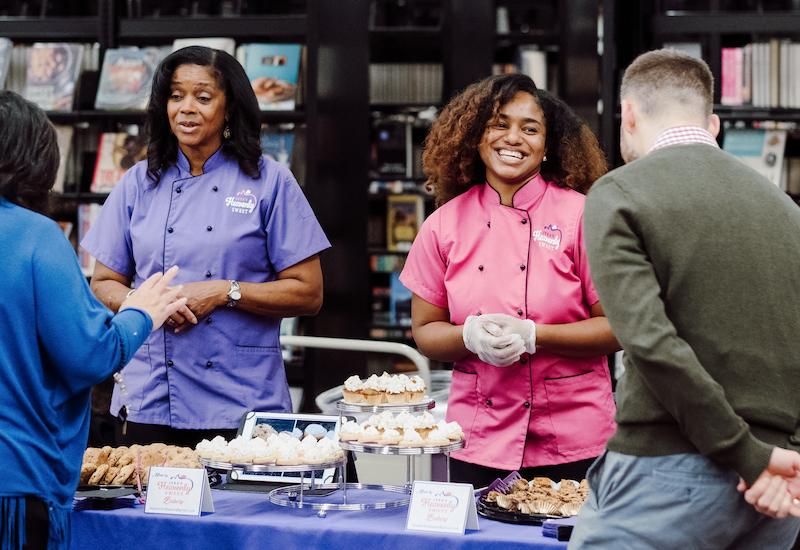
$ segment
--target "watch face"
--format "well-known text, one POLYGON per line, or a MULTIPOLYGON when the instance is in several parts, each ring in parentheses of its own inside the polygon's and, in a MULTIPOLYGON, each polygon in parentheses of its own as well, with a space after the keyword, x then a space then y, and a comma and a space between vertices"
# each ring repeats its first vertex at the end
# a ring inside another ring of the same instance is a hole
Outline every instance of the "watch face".
POLYGON ((241 294, 239 290, 238 289, 234 289, 229 293, 229 297, 233 300, 238 300, 241 298, 241 294))

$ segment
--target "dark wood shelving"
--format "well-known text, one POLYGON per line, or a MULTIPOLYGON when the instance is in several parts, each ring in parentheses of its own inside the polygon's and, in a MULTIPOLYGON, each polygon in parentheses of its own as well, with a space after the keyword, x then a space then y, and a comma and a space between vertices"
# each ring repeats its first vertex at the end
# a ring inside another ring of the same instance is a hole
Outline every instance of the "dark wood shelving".
POLYGON ((18 41, 23 40, 42 40, 44 36, 50 41, 67 40, 92 42, 97 40, 101 30, 101 21, 99 17, 93 16, 77 16, 73 17, 48 17, 44 18, 22 17, 0 17, 0 36, 18 41))
POLYGON ((77 191, 79 192, 74 192, 54 193, 54 196, 61 200, 73 200, 81 202, 103 202, 108 198, 108 193, 99 193, 83 192, 77 191))
POLYGON ((403 251, 389 250, 384 248, 376 247, 370 247, 368 250, 368 254, 375 255, 401 255, 405 256, 409 253, 407 251, 403 251))
POLYGON ((768 108, 748 106, 737 106, 715 105, 714 112, 723 120, 734 120, 753 121, 757 120, 792 121, 800 122, 800 109, 774 108, 768 108))
POLYGON ((261 42, 270 41, 279 42, 304 41, 308 30, 306 15, 276 15, 274 16, 244 16, 232 18, 218 17, 163 17, 129 18, 121 19, 119 23, 119 42, 159 39, 170 42, 176 38, 189 38, 201 36, 216 36, 233 38, 239 41, 246 39, 256 39, 261 42))
POLYGON ((652 32, 659 35, 694 34, 707 34, 711 33, 728 34, 768 34, 773 35, 788 34, 796 34, 800 29, 800 12, 779 12, 757 13, 749 12, 699 13, 685 14, 681 13, 675 15, 663 14, 655 15, 652 19, 652 32))
MULTIPOLYGON (((82 110, 65 112, 59 111, 48 111, 48 116, 54 123, 61 124, 71 124, 81 122, 112 121, 135 123, 143 123, 145 116, 145 111, 118 111, 96 110, 82 110)), ((261 111, 261 120, 268 123, 303 122, 306 117, 305 112, 301 110, 293 111, 261 111)))
POLYGON ((548 46, 548 49, 555 47, 557 50, 561 37, 559 31, 553 30, 538 29, 525 33, 521 32, 503 33, 499 33, 495 35, 495 42, 498 47, 516 46, 523 45, 535 45, 548 46))

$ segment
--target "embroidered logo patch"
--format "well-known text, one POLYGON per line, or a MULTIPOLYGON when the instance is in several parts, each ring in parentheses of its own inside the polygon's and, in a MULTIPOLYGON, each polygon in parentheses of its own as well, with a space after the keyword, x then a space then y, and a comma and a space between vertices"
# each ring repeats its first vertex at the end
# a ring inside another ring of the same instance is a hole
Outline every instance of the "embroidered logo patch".
POLYGON ((225 200, 225 205, 230 208, 233 213, 248 214, 253 212, 256 207, 257 203, 256 197, 252 193, 250 189, 245 189, 247 190, 240 191, 234 196, 228 196, 225 200))
POLYGON ((549 224, 540 229, 533 230, 532 239, 539 247, 552 250, 556 250, 560 247, 562 235, 560 228, 555 224, 549 224))

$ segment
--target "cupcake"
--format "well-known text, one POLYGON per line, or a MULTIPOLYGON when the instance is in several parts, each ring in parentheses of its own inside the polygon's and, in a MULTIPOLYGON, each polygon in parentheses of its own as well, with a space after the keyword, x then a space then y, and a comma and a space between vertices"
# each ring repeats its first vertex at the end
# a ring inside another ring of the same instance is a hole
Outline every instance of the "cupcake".
POLYGON ((438 428, 433 428, 427 435, 425 439, 425 446, 435 447, 442 446, 450 444, 450 441, 447 435, 447 433, 438 428))
POLYGON ((362 428, 357 422, 353 421, 345 421, 341 426, 339 432, 339 436, 340 440, 345 441, 358 441, 362 433, 362 428))
POLYGON ((379 377, 373 374, 363 384, 361 392, 366 403, 372 405, 378 405, 383 403, 384 392, 381 391, 379 377))
POLYGON ((409 378, 405 385, 407 398, 409 403, 417 403, 423 400, 425 393, 425 382, 418 376, 414 375, 409 378))
POLYGON ((406 390, 406 383, 398 377, 394 377, 389 379, 386 385, 386 399, 388 404, 404 404, 408 402, 408 393, 406 390))
POLYGON ((386 429, 383 433, 380 443, 387 445, 395 445, 399 444, 402 438, 402 434, 398 430, 394 429, 386 429))
POLYGON ((346 379, 343 389, 343 400, 347 403, 355 404, 366 403, 365 397, 362 392, 363 388, 363 383, 359 376, 354 375, 346 379))
POLYGON ((373 426, 369 426, 364 429, 359 438, 359 441, 363 443, 377 443, 381 441, 382 435, 380 430, 373 426))
POLYGON ((404 430, 403 436, 399 443, 400 447, 424 447, 424 441, 420 435, 416 430, 408 428, 404 430))

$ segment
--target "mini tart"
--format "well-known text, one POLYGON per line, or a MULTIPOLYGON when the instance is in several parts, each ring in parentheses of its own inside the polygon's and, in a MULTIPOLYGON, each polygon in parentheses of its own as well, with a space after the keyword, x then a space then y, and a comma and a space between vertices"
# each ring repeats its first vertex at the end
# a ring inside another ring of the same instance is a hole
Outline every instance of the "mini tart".
POLYGON ((365 396, 361 392, 357 391, 351 391, 343 388, 343 399, 345 403, 353 404, 357 404, 366 403, 365 396))
POLYGON ((386 402, 389 404, 405 404, 409 402, 407 394, 409 393, 404 391, 399 393, 394 393, 386 392, 385 397, 386 395, 386 402))
POLYGON ((406 391, 405 393, 407 400, 407 402, 412 404, 422 402, 425 394, 424 390, 420 391, 406 391))
POLYGON ((365 389, 360 391, 361 392, 366 403, 370 405, 379 405, 384 403, 385 393, 378 390, 370 389, 365 389))

